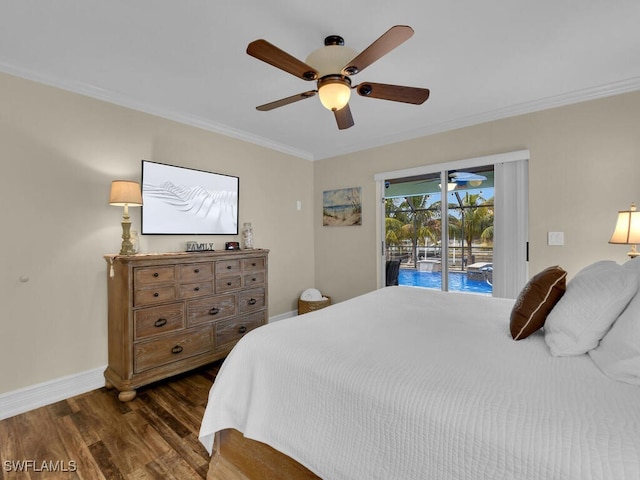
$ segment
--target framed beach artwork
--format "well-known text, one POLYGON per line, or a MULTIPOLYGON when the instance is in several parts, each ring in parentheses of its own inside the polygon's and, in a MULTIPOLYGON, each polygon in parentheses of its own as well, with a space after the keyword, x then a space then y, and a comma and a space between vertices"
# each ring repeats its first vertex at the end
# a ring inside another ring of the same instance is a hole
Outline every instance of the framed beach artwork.
POLYGON ((325 191, 323 193, 323 226, 347 226, 362 225, 361 187, 355 187, 325 191))

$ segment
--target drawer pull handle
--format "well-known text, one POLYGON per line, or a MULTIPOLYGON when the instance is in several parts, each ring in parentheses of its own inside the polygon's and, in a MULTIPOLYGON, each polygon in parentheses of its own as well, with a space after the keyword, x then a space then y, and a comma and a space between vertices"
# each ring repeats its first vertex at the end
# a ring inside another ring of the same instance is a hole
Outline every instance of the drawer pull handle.
POLYGON ((255 268, 256 264, 255 261, 254 263, 253 261, 252 266, 254 266, 255 268))
POLYGON ((210 309, 209 314, 211 315, 215 315, 219 313, 220 311, 220 309, 214 307, 210 309))
POLYGON ((155 321, 154 326, 158 328, 165 326, 167 323, 167 319, 163 318, 160 318, 155 321))
POLYGON ((247 305, 255 305, 257 302, 257 300, 253 298, 252 298, 250 299, 249 299, 247 303, 249 304, 247 305))
POLYGON ((243 325, 239 327, 238 331, 240 334, 244 334, 247 330, 247 327, 243 325))
POLYGON ((232 268, 231 264, 230 266, 229 264, 226 268, 229 270, 233 269, 232 268))
POLYGON ((232 284, 232 282, 227 282, 227 286, 231 286, 232 284))
POLYGON ((200 270, 198 269, 194 269, 194 273, 196 273, 196 274, 200 272, 200 270))
POLYGON ((253 283, 254 282, 257 280, 254 276, 252 279, 253 283))
POLYGON ((159 293, 158 292, 154 292, 153 296, 157 298, 158 296, 159 298, 159 293))
POLYGON ((157 278, 158 276, 159 278, 159 273, 157 272, 156 272, 152 275, 157 278))
POLYGON ((200 287, 198 286, 194 288, 194 292, 195 290, 196 292, 200 290, 200 287))
POLYGON ((182 352, 183 351, 183 347, 180 345, 176 345, 171 349, 171 353, 174 354, 178 354, 182 352))

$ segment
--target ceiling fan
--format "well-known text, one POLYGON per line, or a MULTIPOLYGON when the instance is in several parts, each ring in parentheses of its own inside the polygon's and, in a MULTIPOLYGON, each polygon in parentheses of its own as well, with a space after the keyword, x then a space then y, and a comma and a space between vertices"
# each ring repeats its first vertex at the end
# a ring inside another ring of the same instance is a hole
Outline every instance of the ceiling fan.
POLYGON ((392 27, 359 54, 353 49, 344 46, 344 39, 336 34, 325 38, 325 46, 311 53, 304 63, 263 39, 252 41, 247 48, 247 54, 306 81, 317 81, 317 88, 256 107, 260 111, 267 111, 318 95, 322 104, 334 113, 339 130, 346 129, 354 125, 349 103, 351 90, 355 89, 360 96, 420 105, 429 98, 430 89, 366 82, 352 87, 351 77, 364 69, 410 38, 414 32, 410 26, 397 25, 392 27))
POLYGON ((449 173, 449 181, 461 186, 471 186, 476 187, 481 185, 483 181, 487 180, 487 176, 480 175, 475 173, 467 172, 460 172, 454 171, 449 173))
MULTIPOLYGON (((463 171, 449 171, 448 176, 447 191, 451 191, 457 188, 466 186, 471 187, 479 187, 487 178, 486 176, 475 173, 463 171)), ((434 183, 440 181, 439 177, 431 177, 417 182, 418 184, 427 183, 434 183)))

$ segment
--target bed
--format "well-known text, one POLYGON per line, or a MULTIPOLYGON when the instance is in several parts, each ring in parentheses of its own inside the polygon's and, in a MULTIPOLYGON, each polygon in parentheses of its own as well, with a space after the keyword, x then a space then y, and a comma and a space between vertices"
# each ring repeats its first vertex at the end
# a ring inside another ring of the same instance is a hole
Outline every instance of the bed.
MULTIPOLYGON (((315 312, 269 324, 247 334, 226 359, 211 390, 199 437, 212 456, 208 478, 320 478, 328 480, 387 479, 466 479, 571 480, 640 478, 640 386, 604 375, 590 354, 563 356, 551 355, 542 329, 519 341, 513 341, 509 320, 514 308, 514 300, 397 286, 378 290, 315 312)), ((565 296, 569 301, 571 281, 565 296)))

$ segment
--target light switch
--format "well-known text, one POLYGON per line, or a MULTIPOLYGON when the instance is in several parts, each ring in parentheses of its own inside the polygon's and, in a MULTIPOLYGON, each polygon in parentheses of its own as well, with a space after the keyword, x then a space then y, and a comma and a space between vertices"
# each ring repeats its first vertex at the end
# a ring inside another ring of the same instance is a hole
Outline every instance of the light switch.
POLYGON ((302 210, 302 204, 300 200, 298 200, 296 204, 297 210, 300 211, 302 210))
POLYGON ((548 245, 553 246, 560 246, 564 245, 564 232, 548 232, 548 245))

